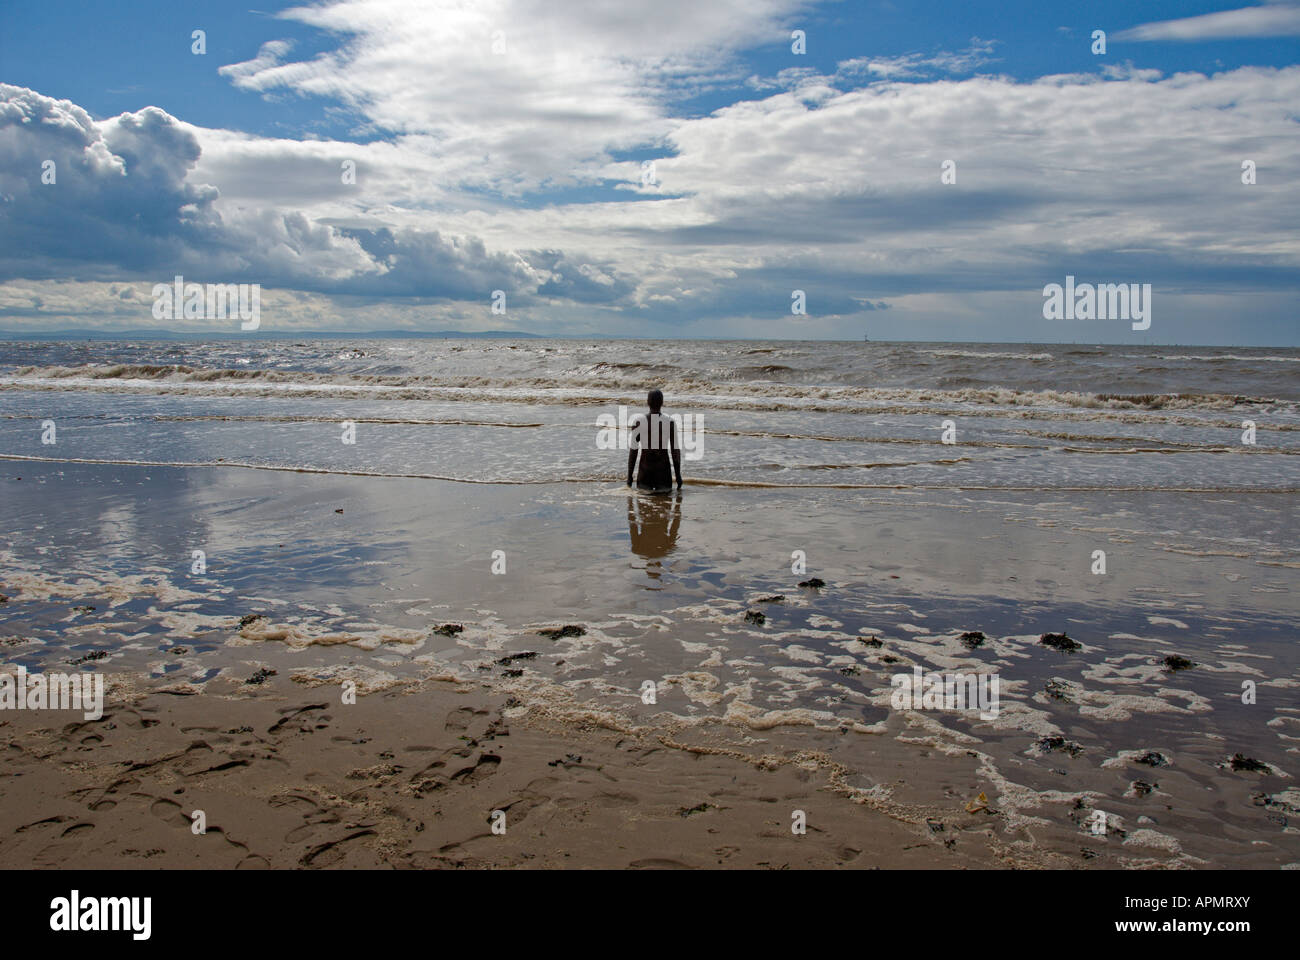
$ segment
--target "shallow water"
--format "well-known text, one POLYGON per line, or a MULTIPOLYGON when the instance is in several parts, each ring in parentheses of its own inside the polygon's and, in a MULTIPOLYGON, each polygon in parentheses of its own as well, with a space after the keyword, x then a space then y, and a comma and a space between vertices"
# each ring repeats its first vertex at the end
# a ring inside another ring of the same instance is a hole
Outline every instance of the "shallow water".
POLYGON ((217 341, 205 343, 0 343, 0 455, 149 463, 235 462, 251 466, 496 482, 617 480, 623 464, 598 444, 597 417, 641 408, 647 385, 665 389, 669 413, 697 418, 702 430, 697 456, 688 457, 686 476, 703 483, 854 488, 951 486, 1035 489, 1300 490, 1300 351, 1283 349, 786 343, 780 342, 529 341, 217 341), (46 419, 57 421, 58 451, 39 442, 46 419), (342 442, 346 422, 355 423, 355 443, 342 442), (1254 443, 1243 442, 1248 424, 1254 424, 1254 443))

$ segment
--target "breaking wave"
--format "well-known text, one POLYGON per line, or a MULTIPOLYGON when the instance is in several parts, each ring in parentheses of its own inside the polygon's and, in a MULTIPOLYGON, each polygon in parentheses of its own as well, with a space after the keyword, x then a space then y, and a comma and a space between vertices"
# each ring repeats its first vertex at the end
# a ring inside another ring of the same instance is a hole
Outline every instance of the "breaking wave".
MULTIPOLYGON (((0 390, 75 390, 197 395, 318 396, 361 399, 438 400, 550 404, 641 403, 646 377, 603 376, 601 370, 621 371, 662 365, 600 363, 587 368, 592 372, 566 371, 558 376, 491 377, 474 374, 449 375, 322 372, 257 368, 201 369, 182 364, 133 364, 21 367, 0 378, 0 390)), ((1266 408, 1294 414, 1297 403, 1272 397, 1221 393, 1118 393, 965 385, 953 389, 816 385, 747 378, 745 374, 767 376, 794 372, 790 366, 772 364, 732 370, 735 379, 668 374, 657 382, 679 405, 718 409, 758 409, 850 413, 893 412, 888 405, 916 405, 916 412, 965 406, 1027 410, 1039 408, 1090 411, 1225 411, 1266 408)))

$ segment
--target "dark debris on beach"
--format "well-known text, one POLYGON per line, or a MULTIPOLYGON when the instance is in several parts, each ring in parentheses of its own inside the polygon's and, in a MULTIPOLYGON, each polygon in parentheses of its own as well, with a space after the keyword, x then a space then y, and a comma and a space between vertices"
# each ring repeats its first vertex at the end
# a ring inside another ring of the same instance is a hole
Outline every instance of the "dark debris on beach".
POLYGON ((538 635, 546 637, 552 640, 584 636, 586 632, 582 626, 569 624, 559 628, 548 628, 537 631, 538 635))
POLYGON ((1082 644, 1069 637, 1065 632, 1060 633, 1048 633, 1041 635, 1039 643, 1064 652, 1073 652, 1082 649, 1082 644))
POLYGON ((463 625, 455 623, 448 623, 432 629, 432 633, 446 637, 452 637, 464 631, 463 625))
POLYGON ((745 613, 744 618, 745 622, 755 624, 760 626, 765 624, 767 619, 765 614, 759 611, 751 610, 745 613))
POLYGON ((979 631, 967 631, 962 633, 959 639, 968 649, 974 649, 982 645, 987 638, 983 632, 979 631))
POLYGON ((1044 690, 1048 697, 1054 700, 1066 702, 1071 702, 1069 695, 1071 685, 1069 681, 1058 678, 1051 678, 1044 684, 1044 690))
POLYGON ((1131 759, 1133 763, 1155 767, 1162 767, 1169 765, 1169 760, 1161 753, 1154 751, 1149 751, 1131 759))
POLYGON ((1279 809, 1292 814, 1300 814, 1300 807, 1292 803, 1279 799, 1275 796, 1269 795, 1261 792, 1252 796, 1252 803, 1256 806, 1260 806, 1271 809, 1279 809))
POLYGON ((706 812, 711 809, 721 809, 718 805, 707 801, 704 801, 692 807, 685 807, 678 810, 678 815, 684 818, 686 818, 693 814, 706 812))
POLYGON ((1228 764, 1231 770, 1235 772, 1243 771, 1250 772, 1258 772, 1268 774, 1272 774, 1272 768, 1268 765, 1253 758, 1247 757, 1240 753, 1235 753, 1228 764))
POLYGON ((1078 743, 1059 736, 1054 735, 1040 738, 1037 743, 1040 749, 1045 752, 1060 751, 1067 753, 1073 757, 1084 751, 1078 743))

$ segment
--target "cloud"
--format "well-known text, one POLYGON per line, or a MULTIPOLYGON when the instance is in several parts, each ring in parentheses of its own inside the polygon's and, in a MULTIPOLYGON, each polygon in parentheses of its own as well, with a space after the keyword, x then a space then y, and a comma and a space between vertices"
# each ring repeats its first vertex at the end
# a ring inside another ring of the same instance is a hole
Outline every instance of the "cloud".
POLYGON ((95 271, 110 264, 133 270, 164 257, 167 250, 197 242, 212 225, 211 203, 216 193, 210 186, 190 184, 185 176, 200 151, 194 137, 176 127, 166 113, 153 107, 99 124, 82 108, 65 100, 49 98, 23 88, 0 84, 0 194, 0 277, 20 269, 51 277, 69 268, 95 271))
POLYGON ((337 100, 355 112, 360 127, 388 136, 422 136, 445 159, 439 181, 514 196, 543 188, 595 182, 614 153, 658 142, 673 128, 669 104, 720 84, 742 81, 737 51, 756 44, 788 40, 791 17, 812 4, 798 0, 661 0, 653 5, 544 3, 533 0, 485 0, 472 4, 411 3, 406 0, 340 0, 285 10, 278 16, 314 26, 340 37, 339 48, 300 62, 285 62, 286 44, 265 44, 255 59, 221 68, 240 89, 266 94, 288 92, 337 100))
POLYGON ((293 48, 289 41, 276 40, 263 43, 260 48, 257 57, 252 60, 220 67, 218 73, 231 79, 234 84, 245 89, 261 90, 276 85, 288 85, 292 83, 291 71, 282 67, 282 58, 293 48))
POLYGON ((684 285, 649 271, 642 292, 655 291, 658 305, 691 303, 676 288, 726 288, 736 303, 777 312, 796 286, 836 311, 846 298, 1040 287, 1058 273, 1132 275, 1160 284, 1245 289, 1262 285, 1294 289, 1300 249, 1291 224, 1300 213, 1300 196, 1275 179, 1267 190, 1241 184, 1241 163, 1248 158, 1276 178, 1300 162, 1300 139, 1290 114, 1300 94, 1300 69, 1248 68, 1210 77, 1186 73, 1162 79, 1152 71, 1122 71, 1114 81, 1091 75, 1045 77, 1029 83, 991 77, 929 83, 878 83, 835 93, 812 106, 792 91, 731 106, 680 124, 671 139, 677 154, 658 163, 660 179, 687 198, 643 214, 644 229, 634 235, 640 247, 656 242, 689 251, 691 274, 712 276, 684 285), (948 159, 956 164, 957 184, 941 184, 941 165, 948 159))
POLYGON ((1191 17, 1143 24, 1116 34, 1115 39, 1122 41, 1188 41, 1277 36, 1300 36, 1300 5, 1288 0, 1279 0, 1272 3, 1191 17))
POLYGON ((846 76, 865 74, 888 80, 916 78, 942 74, 955 75, 973 72, 979 68, 996 61, 992 54, 997 41, 985 41, 973 36, 967 49, 957 53, 942 51, 928 56, 917 53, 894 57, 878 58, 857 58, 839 62, 837 72, 846 76))
POLYGON ((974 39, 966 49, 847 60, 828 73, 803 65, 758 75, 740 58, 747 46, 786 44, 797 7, 770 1, 751 19, 732 5, 687 16, 685 2, 650 9, 613 5, 580 14, 502 0, 430 14, 421 6, 348 1, 287 12, 334 35, 336 49, 295 63, 288 44, 266 44, 254 59, 224 70, 232 84, 265 96, 325 96, 348 103, 367 142, 280 138, 201 128, 152 107, 97 122, 76 105, 13 87, 0 88, 0 280, 10 278, 12 310, 46 318, 55 303, 23 278, 84 279, 84 295, 61 294, 58 309, 130 311, 137 300, 93 283, 161 278, 259 282, 276 292, 280 320, 296 326, 504 325, 485 311, 493 289, 508 292, 509 325, 544 331, 645 334, 649 330, 818 336, 878 322, 902 323, 905 302, 943 316, 966 316, 962 301, 1028 306, 1027 317, 1001 320, 1003 332, 1033 337, 1035 291, 1067 274, 1108 282, 1151 282, 1162 295, 1295 294, 1300 263, 1300 197, 1286 178, 1300 163, 1294 103, 1300 102, 1300 67, 1236 69, 1208 76, 1107 63, 1096 72, 1021 80, 999 75, 969 76, 992 58, 996 42, 974 39), (702 115, 681 97, 718 84, 734 84, 731 101, 702 115), (40 159, 59 157, 58 187, 40 185, 40 159), (658 183, 640 182, 640 157, 655 156, 658 183), (809 316, 790 317, 791 291, 807 293, 809 316), (1244 160, 1258 165, 1258 185, 1241 184, 1244 160), (941 183, 941 164, 955 162, 957 183, 941 183), (495 30, 504 30, 505 55, 490 51, 495 30))
POLYGON ((541 293, 590 302, 601 291, 626 291, 628 284, 613 277, 612 268, 561 255, 539 255, 545 267, 535 269, 527 256, 508 250, 490 251, 479 237, 443 233, 427 222, 394 228, 382 222, 345 225, 311 213, 313 199, 327 202, 342 192, 337 153, 358 153, 352 145, 282 142, 261 143, 223 133, 213 139, 228 146, 224 167, 229 182, 241 183, 254 199, 222 199, 220 190, 204 178, 191 179, 202 155, 201 132, 153 106, 97 123, 79 106, 19 87, 0 85, 0 262, 0 277, 99 279, 148 276, 161 280, 180 274, 205 282, 250 282, 327 293, 486 300, 498 288, 524 299, 541 293), (313 185, 288 198, 257 186, 266 177, 313 185), (53 161, 53 183, 42 183, 43 163, 53 161), (260 153, 263 164, 239 162, 260 153))

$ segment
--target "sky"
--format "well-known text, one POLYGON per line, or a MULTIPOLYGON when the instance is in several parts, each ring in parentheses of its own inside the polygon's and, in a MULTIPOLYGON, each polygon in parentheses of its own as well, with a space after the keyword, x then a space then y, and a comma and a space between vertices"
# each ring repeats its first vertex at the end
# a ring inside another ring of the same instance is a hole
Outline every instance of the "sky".
POLYGON ((873 0, 656 0, 655 4, 540 0, 336 0, 291 5, 141 0, 127 4, 0 0, 0 330, 237 330, 237 320, 155 320, 155 284, 259 284, 262 332, 514 329, 544 335, 1300 345, 1300 0, 1261 2, 873 0), (1077 283, 1151 284, 1150 328, 1135 332, 1128 318, 1045 319, 1045 286, 1077 283))

